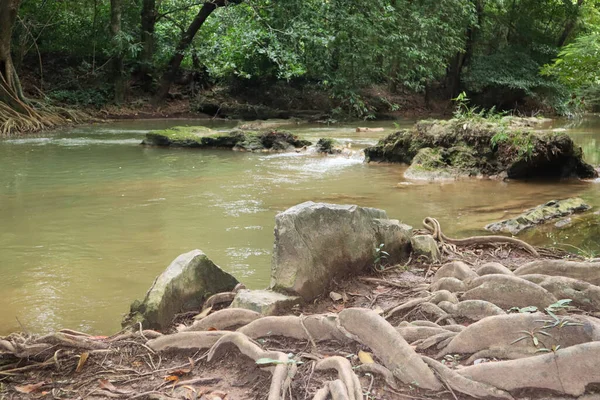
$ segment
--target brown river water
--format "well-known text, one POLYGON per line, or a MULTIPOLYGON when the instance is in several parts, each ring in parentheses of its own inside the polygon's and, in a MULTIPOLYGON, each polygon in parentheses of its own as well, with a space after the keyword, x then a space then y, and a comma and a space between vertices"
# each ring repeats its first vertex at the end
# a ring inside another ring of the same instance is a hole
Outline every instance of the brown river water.
MULTIPOLYGON (((325 156, 306 154, 253 154, 219 150, 203 151, 184 149, 145 148, 139 145, 146 131, 178 125, 205 125, 224 130, 233 127, 235 122, 171 121, 131 121, 80 127, 23 138, 0 140, 0 335, 19 330, 46 332, 67 327, 95 334, 110 334, 120 329, 120 319, 133 299, 142 298, 156 276, 179 254, 198 248, 252 289, 268 286, 275 214, 307 200, 375 207, 386 210, 389 216, 418 227, 425 216, 438 217, 447 235, 462 236, 482 232, 482 226, 552 199, 581 196, 597 209, 600 205, 600 182, 503 182, 477 179, 437 183, 408 181, 403 177, 404 165, 364 164, 359 150, 396 129, 393 122, 375 122, 346 125, 302 125, 291 127, 295 132, 310 139, 330 136, 353 146, 355 157, 325 156), (385 132, 355 133, 355 126, 385 127, 385 132)), ((583 149, 589 163, 600 165, 600 117, 588 117, 581 122, 555 121, 549 129, 565 129, 583 149)), ((581 232, 530 234, 528 238, 537 244, 570 244, 593 252, 600 251, 599 229, 593 228, 593 234, 581 232)), ((409 126, 412 121, 399 121, 399 126, 409 126)))

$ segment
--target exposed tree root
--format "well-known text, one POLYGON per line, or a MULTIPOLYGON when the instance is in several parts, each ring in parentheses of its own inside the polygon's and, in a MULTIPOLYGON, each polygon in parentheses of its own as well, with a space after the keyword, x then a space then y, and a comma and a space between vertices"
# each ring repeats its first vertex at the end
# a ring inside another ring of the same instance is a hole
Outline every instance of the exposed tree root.
POLYGON ((338 373, 339 379, 343 382, 347 389, 348 396, 350 400, 362 400, 362 389, 360 381, 352 369, 352 366, 346 358, 338 356, 332 356, 320 361, 316 365, 315 369, 318 370, 335 369, 338 373))
POLYGON ((337 318, 335 315, 313 315, 308 317, 288 316, 271 316, 258 319, 239 329, 238 331, 253 339, 258 338, 272 336, 282 336, 300 340, 319 341, 334 340, 347 341, 348 339, 339 329, 336 322, 337 318))
POLYGON ((276 351, 263 351, 258 345, 254 343, 244 334, 237 332, 229 332, 218 340, 210 350, 208 354, 208 361, 212 360, 226 344, 233 344, 239 349, 241 353, 256 361, 260 359, 273 359, 279 363, 272 369, 272 379, 269 393, 268 400, 280 400, 284 398, 283 392, 285 388, 284 384, 287 378, 290 365, 288 357, 285 353, 276 351))
POLYGON ((430 285, 429 289, 430 291, 447 290, 454 293, 467 291, 467 285, 461 280, 454 277, 443 277, 438 279, 430 285))
POLYGON ((466 300, 484 300, 493 303, 499 307, 506 309, 513 307, 519 307, 536 306, 542 309, 557 301, 556 297, 539 285, 516 276, 498 274, 486 275, 473 280, 469 285, 469 290, 463 295, 461 299, 466 300))
POLYGON ((169 335, 166 335, 150 340, 146 343, 148 347, 157 352, 173 350, 201 350, 210 348, 223 336, 230 332, 226 331, 204 331, 200 332, 181 332, 169 335))
POLYGON ((501 243, 511 244, 524 249, 533 255, 539 257, 538 253, 532 246, 525 242, 516 238, 501 236, 477 236, 461 239, 456 239, 450 238, 443 234, 439 223, 435 218, 428 217, 423 220, 423 225, 432 235, 432 236, 442 244, 447 243, 464 246, 471 245, 489 245, 501 243))
POLYGON ((350 308, 342 311, 339 316, 340 327, 352 338, 369 347, 373 352, 398 379, 407 384, 415 384, 423 388, 437 390, 441 388, 441 384, 425 364, 394 327, 374 311, 365 309, 350 308))
POLYGON ((567 277, 591 283, 595 285, 600 285, 600 262, 578 262, 562 260, 546 260, 544 259, 531 262, 521 266, 514 271, 515 275, 520 276, 520 275, 539 274, 567 277))
POLYGON ((313 400, 327 400, 330 394, 329 386, 329 382, 325 382, 327 383, 315 393, 312 399, 313 400))
POLYGON ((491 385, 472 380, 465 377, 445 366, 441 363, 435 360, 425 356, 422 357, 426 364, 432 368, 450 388, 459 392, 478 398, 489 398, 514 399, 510 394, 491 385))
POLYGON ((430 337, 440 334, 444 334, 450 332, 450 331, 440 327, 436 328, 432 327, 416 327, 405 326, 401 327, 398 327, 397 330, 408 343, 412 343, 418 340, 424 340, 430 337))
POLYGON ((556 346, 566 347, 597 340, 600 333, 600 320, 584 316, 572 315, 561 321, 555 321, 550 316, 540 313, 511 314, 487 317, 469 326, 453 338, 450 342, 435 358, 448 354, 472 354, 484 350, 503 351, 515 354, 519 352, 526 355, 534 354, 541 349, 551 349, 556 346))
POLYGON ((503 265, 499 263, 495 262, 491 262, 481 265, 475 272, 480 276, 494 274, 515 275, 512 271, 503 265))
POLYGON ((502 315, 506 314, 504 310, 492 303, 482 300, 465 300, 455 304, 448 302, 442 302, 438 303, 438 307, 454 317, 468 318, 473 321, 478 321, 486 317, 496 315, 502 315))
POLYGON ((420 305, 420 311, 425 314, 430 315, 436 320, 436 322, 446 321, 450 324, 456 324, 456 323, 450 314, 447 313, 435 304, 427 302, 420 305))
POLYGON ((367 364, 362 364, 355 368, 357 371, 379 375, 379 376, 383 377, 387 385, 389 385, 393 389, 397 390, 398 386, 395 378, 391 371, 383 366, 379 364, 375 363, 369 363, 367 364))
POLYGON ((600 359, 600 342, 592 342, 578 345, 547 354, 515 360, 479 364, 461 369, 458 374, 473 380, 505 390, 511 391, 523 388, 530 388, 547 389, 573 396, 579 396, 584 394, 587 385, 600 382, 600 375, 598 371, 598 359, 600 359))
POLYGON ((571 299, 575 305, 584 309, 592 311, 600 309, 600 287, 587 282, 571 278, 560 276, 552 276, 536 274, 530 275, 523 275, 519 277, 535 283, 542 287, 554 295, 557 299, 571 299))
POLYGON ((438 269, 432 280, 433 284, 442 278, 455 278, 463 282, 471 280, 479 277, 468 265, 463 262, 459 261, 454 261, 449 263, 444 264, 442 267, 438 269))
POLYGON ((236 292, 232 291, 233 292, 228 292, 218 293, 208 298, 205 302, 203 306, 203 310, 209 307, 213 307, 217 305, 225 303, 229 303, 230 304, 234 299, 236 295, 236 292))
POLYGON ((443 342, 447 339, 451 339, 458 334, 455 332, 443 332, 445 333, 440 333, 436 335, 431 336, 420 343, 417 347, 418 350, 425 350, 431 348, 439 343, 443 342))
POLYGON ((214 312, 201 320, 196 321, 189 327, 181 330, 184 331, 204 331, 209 329, 226 330, 233 327, 246 325, 257 319, 261 318, 261 314, 251 310, 235 308, 228 308, 214 312))
POLYGON ((338 379, 333 381, 329 382, 329 391, 333 400, 350 400, 349 394, 345 385, 341 380, 338 379))
POLYGON ((520 351, 514 351, 510 349, 505 348, 501 349, 488 349, 482 350, 472 355, 464 362, 468 365, 472 364, 478 359, 491 359, 495 358, 505 360, 518 359, 530 356, 536 354, 534 353, 527 354, 520 351))

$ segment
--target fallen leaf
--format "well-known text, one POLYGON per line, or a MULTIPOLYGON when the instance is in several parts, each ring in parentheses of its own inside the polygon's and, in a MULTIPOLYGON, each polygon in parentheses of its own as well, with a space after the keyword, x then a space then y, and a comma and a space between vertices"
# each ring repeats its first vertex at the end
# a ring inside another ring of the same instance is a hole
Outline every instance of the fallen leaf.
POLYGON ((212 396, 217 396, 223 399, 227 396, 227 393, 223 391, 217 390, 210 392, 211 397, 212 396))
POLYGON ((34 384, 30 384, 22 386, 16 386, 15 389, 18 392, 27 394, 32 393, 36 391, 46 384, 44 381, 34 384))
POLYGON ((219 329, 212 327, 210 327, 206 330, 209 331, 216 331, 219 329))
POLYGON ((179 381, 179 377, 174 375, 169 375, 164 378, 165 381, 170 382, 175 382, 179 381))
POLYGON ((170 375, 174 375, 180 377, 187 374, 191 373, 194 367, 194 363, 193 359, 188 357, 189 362, 190 364, 190 368, 182 368, 173 370, 168 372, 170 375))
POLYGON ((89 356, 89 352, 85 352, 81 354, 75 371, 76 373, 80 373, 82 370, 89 356))
POLYGON ((194 317, 194 320, 200 320, 204 318, 209 315, 209 314, 212 310, 212 306, 211 306, 205 309, 200 313, 194 317))
POLYGON ((374 309, 373 307, 373 311, 379 315, 380 315, 384 314, 384 310, 379 306, 377 305, 374 309))
POLYGON ((358 353, 359 360, 360 360, 362 364, 372 364, 375 362, 374 361, 370 353, 360 350, 358 353))

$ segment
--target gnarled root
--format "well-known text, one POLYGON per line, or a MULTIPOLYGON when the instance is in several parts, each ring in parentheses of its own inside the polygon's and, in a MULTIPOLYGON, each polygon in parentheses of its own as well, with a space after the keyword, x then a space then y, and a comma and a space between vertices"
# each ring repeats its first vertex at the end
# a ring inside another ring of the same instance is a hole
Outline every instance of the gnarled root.
POLYGON ((216 305, 226 303, 232 304, 231 303, 234 299, 236 295, 236 292, 232 291, 233 292, 226 292, 218 293, 208 298, 203 305, 203 309, 205 309, 209 307, 213 307, 216 305))
POLYGON ((499 263, 495 262, 489 262, 480 266, 475 272, 480 276, 494 274, 515 275, 512 271, 503 265, 499 263))
POLYGON ((237 330, 252 339, 271 336, 282 336, 295 339, 315 341, 335 340, 348 341, 347 337, 340 332, 336 322, 338 318, 334 315, 313 315, 305 317, 289 316, 273 316, 260 318, 237 330))
POLYGON ((461 280, 457 278, 453 277, 441 277, 429 286, 429 291, 447 290, 454 293, 467 291, 467 287, 465 283, 461 280))
POLYGON ((338 373, 339 378, 347 388, 348 396, 350 400, 362 400, 362 389, 360 381, 352 369, 352 366, 346 358, 338 356, 333 356, 322 360, 316 364, 315 368, 316 370, 335 369, 338 373))
POLYGON ((497 274, 493 275, 486 275, 473 280, 469 286, 469 290, 462 296, 461 300, 484 300, 506 309, 513 307, 537 306, 538 308, 542 309, 558 301, 550 292, 536 284, 516 276, 497 274))
POLYGON ((435 377, 431 371, 404 339, 400 333, 382 317, 372 310, 356 308, 348 308, 339 313, 338 319, 341 329, 351 338, 370 348, 373 352, 398 379, 408 384, 416 384, 423 388, 437 390, 441 389, 441 384, 435 377))
POLYGON ((420 340, 424 340, 435 335, 448 333, 449 331, 445 329, 440 327, 434 328, 435 327, 419 326, 400 326, 396 329, 408 343, 411 343, 420 340))
POLYGON ((571 299, 575 305, 584 309, 593 311, 600 310, 600 287, 587 282, 571 278, 559 276, 552 276, 536 274, 524 275, 519 277, 535 283, 552 293, 558 299, 571 299))
POLYGON ((572 396, 579 396, 583 394, 588 384, 600 382, 597 363, 600 356, 600 342, 593 342, 578 345, 564 349, 562 348, 554 353, 550 353, 522 359, 489 363, 483 363, 458 370, 457 373, 470 379, 493 386, 497 388, 509 391, 525 388, 535 388, 552 390, 572 396))
POLYGON ((478 398, 489 398, 514 399, 510 394, 491 385, 479 382, 469 379, 464 376, 459 374, 455 371, 450 369, 439 362, 423 355, 422 358, 426 364, 430 367, 440 376, 442 381, 448 385, 452 389, 465 394, 478 398))
POLYGON ((423 220, 423 225, 432 235, 432 236, 442 244, 447 243, 464 246, 471 245, 490 245, 500 243, 505 243, 514 245, 514 246, 522 248, 537 257, 539 256, 538 252, 529 244, 521 240, 515 238, 495 235, 485 236, 477 236, 461 239, 448 238, 442 231, 439 222, 434 218, 428 217, 423 220))
POLYGON ((421 350, 425 350, 439 343, 442 343, 448 339, 451 339, 458 334, 455 332, 445 332, 430 337, 424 340, 418 345, 417 344, 417 349, 421 350))
POLYGON ((433 284, 434 283, 443 278, 454 278, 464 282, 467 282, 472 279, 479 277, 468 265, 463 262, 459 261, 452 261, 454 262, 447 263, 437 270, 432 280, 433 284))
POLYGON ((350 400, 349 394, 347 388, 341 380, 338 379, 333 381, 329 382, 329 393, 331 394, 332 400, 350 400))
POLYGON ((458 317, 467 318, 473 321, 477 321, 489 316, 506 314, 504 310, 492 303, 482 300, 466 300, 455 304, 448 302, 442 302, 438 303, 438 307, 454 317, 458 317))
POLYGON ((398 389, 398 385, 394 376, 390 370, 379 364, 375 363, 370 363, 366 364, 362 364, 356 367, 356 370, 361 372, 375 374, 381 376, 385 381, 387 385, 396 390, 398 389))
POLYGON ((316 392, 315 393, 312 399, 313 400, 327 400, 327 397, 328 399, 330 393, 329 388, 329 382, 326 382, 325 385, 316 392))
POLYGON ((189 331, 205 331, 209 329, 226 330, 233 327, 246 325, 262 317, 261 314, 251 310, 236 308, 227 308, 215 312, 204 318, 195 322, 190 326, 181 330, 182 332, 189 331))
POLYGON ((600 262, 578 262, 562 260, 537 260, 521 266, 514 271, 517 276, 533 274, 540 274, 556 276, 563 276, 591 283, 595 285, 600 285, 600 262))
POLYGON ((285 383, 288 376, 291 364, 288 361, 287 355, 281 352, 273 351, 265 351, 243 334, 238 332, 229 332, 219 339, 210 350, 208 354, 208 361, 213 360, 220 350, 227 344, 233 344, 239 349, 241 353, 256 361, 262 358, 269 358, 277 361, 278 363, 274 368, 270 368, 273 374, 269 393, 268 400, 281 400, 284 396, 285 383))
POLYGON ((159 352, 173 350, 187 350, 196 351, 211 348, 221 337, 230 332, 226 331, 200 331, 198 332, 181 332, 169 335, 165 335, 148 341, 146 345, 156 352, 159 352))
POLYGON ((458 303, 458 299, 455 294, 447 290, 440 290, 430 294, 429 296, 422 297, 409 300, 402 304, 394 307, 390 309, 386 312, 386 318, 389 318, 396 314, 400 312, 409 310, 426 302, 437 304, 438 302, 445 301, 453 303, 458 303))

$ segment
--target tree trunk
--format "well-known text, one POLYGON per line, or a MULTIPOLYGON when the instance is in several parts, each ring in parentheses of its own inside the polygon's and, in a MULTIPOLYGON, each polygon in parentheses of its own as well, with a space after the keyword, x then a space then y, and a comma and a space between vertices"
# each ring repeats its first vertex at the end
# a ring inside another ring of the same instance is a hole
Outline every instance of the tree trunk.
POLYGON ((110 27, 113 44, 117 50, 112 59, 112 70, 115 95, 114 99, 117 104, 121 104, 124 100, 125 96, 125 82, 123 62, 123 56, 122 45, 118 36, 120 35, 121 30, 122 0, 111 0, 111 20, 110 27))
POLYGON ((155 43, 154 32, 157 19, 156 0, 143 0, 141 15, 141 36, 142 50, 140 56, 140 68, 139 70, 143 88, 147 91, 150 91, 152 85, 153 59, 155 43))
POLYGON ((24 97, 19 78, 12 60, 11 51, 11 42, 13 29, 20 4, 20 0, 0 0, 0 102, 4 103, 16 111, 26 113, 29 111, 27 106, 24 102, 24 97))
POLYGON ((169 91, 177 75, 180 66, 185 56, 185 52, 189 47, 198 31, 213 11, 218 8, 231 4, 240 4, 243 0, 214 0, 211 2, 204 3, 178 44, 175 53, 170 60, 167 69, 161 79, 160 87, 153 100, 154 105, 163 102, 169 91))
POLYGON ((581 8, 585 0, 578 0, 576 4, 569 3, 570 7, 574 7, 574 10, 567 10, 568 14, 570 14, 566 21, 564 29, 557 43, 557 47, 562 47, 565 43, 573 31, 577 23, 577 22, 581 8))
POLYGON ((466 40, 464 52, 457 53, 452 61, 448 70, 446 81, 450 97, 455 98, 461 92, 461 76, 464 66, 471 60, 478 31, 483 21, 483 17, 484 5, 482 0, 476 0, 475 4, 477 19, 477 26, 468 26, 466 33, 466 40))

